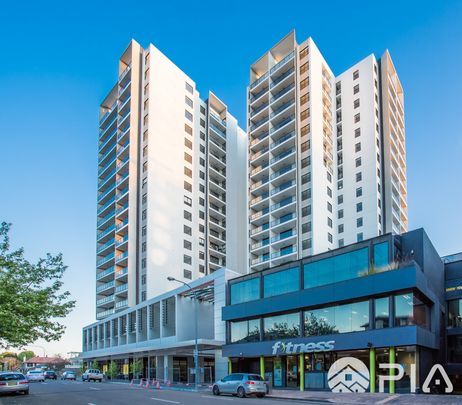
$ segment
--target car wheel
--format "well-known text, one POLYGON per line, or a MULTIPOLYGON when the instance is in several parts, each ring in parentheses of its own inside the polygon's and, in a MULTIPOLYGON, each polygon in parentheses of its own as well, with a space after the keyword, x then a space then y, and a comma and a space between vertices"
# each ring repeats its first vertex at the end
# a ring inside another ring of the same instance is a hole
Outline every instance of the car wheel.
POLYGON ((28 389, 24 391, 23 390, 24 395, 29 395, 29 389, 28 389))
POLYGON ((245 398, 246 395, 245 390, 243 387, 239 387, 237 391, 237 396, 240 398, 245 398))
POLYGON ((259 398, 264 398, 265 396, 265 394, 257 394, 256 396, 259 398))
POLYGON ((219 386, 214 385, 212 390, 213 394, 214 395, 216 396, 220 395, 220 391, 218 387, 219 386))

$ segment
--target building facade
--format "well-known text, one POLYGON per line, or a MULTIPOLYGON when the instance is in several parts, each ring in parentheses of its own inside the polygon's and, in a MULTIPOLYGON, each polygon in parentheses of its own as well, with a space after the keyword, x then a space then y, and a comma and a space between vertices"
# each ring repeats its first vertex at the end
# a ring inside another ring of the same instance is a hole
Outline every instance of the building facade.
POLYGON ((221 100, 210 92, 206 100, 201 100, 194 81, 151 44, 145 50, 133 39, 120 58, 117 82, 100 106, 100 124, 98 170, 98 179, 96 301, 97 319, 101 319, 163 293, 174 287, 166 280, 168 276, 187 282, 209 274, 223 266, 245 273, 247 246, 241 235, 245 234, 247 225, 246 218, 239 214, 246 211, 246 136, 221 100))
MULTIPOLYGON (((322 390, 329 389, 328 370, 335 361, 343 357, 354 357, 361 360, 370 370, 370 380, 378 387, 378 374, 389 373, 378 368, 380 363, 400 363, 405 371, 403 378, 387 388, 391 392, 410 392, 412 365, 416 365, 416 388, 420 389, 431 367, 436 363, 445 364, 445 323, 446 319, 445 282, 445 266, 424 231, 420 229, 399 235, 387 234, 324 253, 230 280, 228 284, 227 306, 222 310, 223 318, 227 323, 227 343, 223 348, 223 355, 230 358, 230 369, 234 372, 259 372, 276 387, 322 390)), ((456 284, 455 276, 462 277, 460 262, 458 270, 446 275, 456 284)), ((455 349, 451 354, 456 361, 462 361, 456 356, 460 349, 455 349)), ((459 309, 458 302, 449 306, 459 309)), ((459 319, 453 310, 452 319, 459 319)))
POLYGON ((326 251, 389 232, 399 234, 407 230, 406 164, 403 90, 388 51, 378 60, 371 55, 336 77, 311 38, 300 44, 296 42, 295 33, 291 32, 251 66, 248 93, 249 187, 249 266, 253 271, 326 251))

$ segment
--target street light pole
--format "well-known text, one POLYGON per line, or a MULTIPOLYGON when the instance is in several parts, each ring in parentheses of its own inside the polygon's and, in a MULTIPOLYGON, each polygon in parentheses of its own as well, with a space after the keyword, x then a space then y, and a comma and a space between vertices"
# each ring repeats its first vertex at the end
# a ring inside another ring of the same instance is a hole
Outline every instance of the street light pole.
POLYGON ((193 292, 194 302, 194 307, 195 339, 194 337, 195 344, 194 353, 193 353, 195 369, 195 390, 198 391, 199 381, 199 363, 198 340, 198 303, 197 294, 189 284, 180 280, 178 280, 173 277, 167 277, 168 281, 175 281, 180 283, 186 286, 189 290, 193 292))

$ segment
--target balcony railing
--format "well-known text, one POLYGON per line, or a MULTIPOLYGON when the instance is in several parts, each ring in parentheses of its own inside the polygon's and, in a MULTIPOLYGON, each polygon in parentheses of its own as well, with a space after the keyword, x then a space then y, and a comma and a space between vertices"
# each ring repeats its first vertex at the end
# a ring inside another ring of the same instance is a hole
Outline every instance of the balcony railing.
POLYGON ((281 67, 295 56, 295 51, 292 51, 285 57, 275 65, 271 68, 270 73, 271 74, 278 70, 281 67))
POLYGON ((96 278, 96 280, 99 280, 114 272, 114 266, 113 266, 109 268, 104 270, 104 271, 97 273, 96 278))
POLYGON ((128 258, 128 253, 127 251, 120 254, 115 257, 116 262, 117 262, 126 258, 127 256, 128 258))
POLYGON ((269 102, 265 103, 259 107, 253 110, 250 115, 252 117, 254 116, 269 106, 269 102))
POLYGON ((286 166, 275 172, 271 174, 270 179, 273 180, 278 177, 294 169, 295 169, 296 165, 295 164, 291 164, 291 165, 286 166))
POLYGON ((290 230, 290 231, 283 232, 271 238, 271 242, 273 243, 279 241, 287 239, 291 237, 296 236, 296 234, 294 230, 290 230))
POLYGON ((96 314, 97 319, 101 319, 106 317, 115 313, 115 310, 112 308, 107 310, 99 312, 96 314))
POLYGON ((266 223, 258 227, 251 230, 251 235, 254 235, 263 231, 269 229, 269 223, 266 223))
POLYGON ((251 157, 251 161, 256 159, 270 150, 268 149, 270 148, 266 147, 262 149, 253 155, 251 157))
POLYGON ((275 148, 286 141, 290 139, 295 137, 295 131, 291 131, 291 132, 283 136, 276 141, 270 144, 270 149, 274 149, 275 148))
POLYGON ((101 306, 99 305, 105 304, 111 302, 113 302, 115 298, 114 299, 114 295, 110 295, 110 296, 105 297, 96 301, 96 305, 101 306))
POLYGON ((98 267, 107 262, 113 259, 114 257, 114 252, 108 255, 97 261, 97 267, 98 267))
POLYGON ((288 150, 283 152, 276 156, 271 159, 271 164, 273 164, 283 159, 291 154, 295 152, 295 148, 293 147, 288 150))
POLYGON ((117 105, 117 101, 115 102, 114 102, 107 112, 101 117, 100 122, 100 126, 102 126, 107 117, 113 112, 117 105))
POLYGON ((270 129, 270 133, 274 133, 276 131, 289 123, 295 119, 295 115, 292 115, 284 119, 276 125, 274 126, 270 129))
POLYGON ((275 110, 270 114, 270 117, 273 118, 283 111, 290 107, 295 105, 295 101, 294 100, 290 100, 290 101, 284 104, 275 110))
POLYGON ((226 139, 226 133, 220 129, 215 125, 211 123, 210 122, 210 127, 223 138, 226 139))
POLYGON ((101 211, 102 212, 110 205, 114 203, 115 199, 115 197, 113 197, 107 201, 106 202, 103 206, 99 207, 97 211, 98 215, 101 211))
POLYGON ((98 293, 107 289, 114 287, 115 283, 115 281, 113 280, 101 285, 96 287, 96 292, 98 293))
POLYGON ((273 259, 285 256, 297 252, 297 250, 295 246, 289 246, 291 247, 284 248, 277 252, 273 252, 271 255, 272 260, 273 259))
POLYGON ((104 250, 108 247, 112 245, 113 243, 114 245, 115 240, 113 237, 112 239, 108 241, 108 242, 101 246, 98 246, 97 249, 97 253, 98 253, 104 250))
POLYGON ((254 95, 250 97, 250 103, 251 103, 259 98, 268 91, 269 87, 264 87, 263 89, 254 95))
POLYGON ((115 308, 118 309, 125 307, 129 306, 128 305, 128 300, 126 299, 121 301, 120 301, 116 303, 115 308))
POLYGON ((103 193, 98 196, 98 202, 102 201, 104 198, 112 192, 113 192, 115 188, 115 184, 103 193))
POLYGON ((117 193, 115 197, 116 199, 117 200, 121 198, 122 196, 128 192, 128 187, 125 188, 118 193, 117 193))
POLYGON ((209 109, 210 114, 213 118, 219 122, 224 126, 226 127, 226 120, 221 119, 221 117, 217 114, 214 112, 210 110, 209 109))
POLYGON ((265 177, 259 181, 255 183, 253 183, 250 187, 251 190, 253 190, 263 185, 268 183, 269 181, 269 176, 267 176, 265 177))
POLYGON ((254 198, 250 201, 250 205, 253 205, 269 197, 269 192, 266 192, 259 196, 255 198, 254 198))
POLYGON ((270 102, 272 103, 290 91, 295 87, 295 84, 293 83, 285 87, 273 96, 271 97, 270 102))
POLYGON ((255 87, 269 77, 269 72, 266 72, 265 74, 250 84, 250 89, 256 88, 255 87))
POLYGON ((268 131, 260 135, 256 138, 251 141, 250 146, 252 146, 258 143, 263 140, 269 136, 269 132, 268 131))
POLYGON ((270 87, 271 88, 275 87, 276 85, 292 74, 295 70, 293 67, 291 69, 279 76, 271 82, 270 87))
POLYGON ((270 260, 270 256, 269 254, 265 254, 260 256, 255 259, 252 259, 251 264, 254 265, 262 263, 270 260))
POLYGON ((274 211, 278 209, 291 204, 295 202, 296 201, 296 197, 294 196, 287 198, 276 204, 273 204, 271 207, 271 211, 274 211))
POLYGON ((269 117, 267 116, 258 121, 253 125, 250 127, 250 131, 252 131, 269 121, 269 117))
POLYGON ((118 278, 123 276, 127 274, 128 274, 128 268, 126 267, 124 268, 119 270, 115 272, 115 278, 118 278))
POLYGON ((97 239, 101 239, 104 235, 105 236, 111 232, 115 229, 115 225, 113 225, 98 233, 97 234, 97 239))
POLYGON ((291 213, 283 216, 271 222, 271 226, 273 227, 284 223, 292 220, 296 218, 296 214, 295 213, 291 213))
POLYGON ((253 214, 250 216, 250 220, 252 220, 252 221, 261 217, 268 214, 270 212, 269 209, 270 208, 266 208, 262 210, 253 214))
POLYGON ((131 68, 131 64, 129 64, 121 73, 119 76, 119 82, 122 82, 125 77, 130 70, 131 68))
POLYGON ((295 179, 290 181, 286 182, 281 185, 278 187, 271 190, 271 195, 277 194, 278 193, 282 191, 295 185, 296 183, 295 179))
POLYGON ((103 185, 115 174, 116 170, 117 169, 112 169, 98 184, 98 188, 102 188, 103 185))
POLYGON ((121 285, 120 285, 116 287, 115 292, 118 293, 123 292, 128 290, 128 284, 126 283, 121 285))
POLYGON ((124 221, 123 222, 116 225, 115 228, 117 230, 118 230, 127 225, 128 223, 128 219, 124 221))

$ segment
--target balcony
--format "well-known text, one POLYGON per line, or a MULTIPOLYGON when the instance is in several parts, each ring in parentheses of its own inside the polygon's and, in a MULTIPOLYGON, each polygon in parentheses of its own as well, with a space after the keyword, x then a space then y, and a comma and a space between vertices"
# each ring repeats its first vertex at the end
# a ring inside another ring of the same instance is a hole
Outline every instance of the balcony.
POLYGON ((108 137, 107 135, 110 134, 112 135, 111 130, 115 128, 115 125, 114 125, 117 121, 117 115, 114 116, 114 117, 108 124, 104 130, 100 131, 99 135, 99 139, 100 143, 105 143, 108 137))
POLYGON ((99 145, 98 150, 100 154, 104 153, 107 149, 108 145, 110 145, 113 140, 114 136, 117 132, 117 128, 114 128, 114 129, 111 134, 107 136, 105 141, 103 142, 99 142, 99 145))
POLYGON ((291 116, 285 118, 279 122, 270 129, 270 133, 273 133, 285 126, 291 122, 294 121, 295 117, 295 115, 291 115, 291 116))
POLYGON ((260 112, 264 110, 269 106, 269 102, 265 102, 267 103, 264 103, 260 106, 255 109, 250 113, 250 117, 254 117, 255 116, 260 112))
POLYGON ((296 51, 292 51, 280 61, 275 65, 271 68, 270 73, 271 74, 275 73, 277 71, 281 68, 288 62, 294 58, 295 52, 296 51))
POLYGON ((270 98, 270 103, 272 103, 274 102, 283 96, 288 93, 295 88, 295 84, 293 83, 291 83, 279 91, 270 98))
POLYGON ((124 195, 128 193, 128 190, 129 192, 128 186, 122 190, 115 195, 115 197, 116 201, 120 200, 124 195))
POLYGON ((265 163, 251 170, 250 175, 250 177, 253 177, 262 172, 269 167, 269 166, 268 162, 265 163))
POLYGON ((96 280, 99 281, 103 281, 106 279, 111 277, 114 273, 114 266, 111 267, 103 271, 96 274, 96 280))
MULTIPOLYGON (((209 156, 211 156, 219 162, 216 163, 221 162, 218 164, 221 164, 224 169, 226 166, 226 160, 225 156, 221 157, 216 153, 212 150, 209 150, 209 156)), ((213 159, 212 160, 213 162, 213 159)))
POLYGON ((252 163, 265 154, 269 151, 269 147, 265 147, 256 153, 252 155, 251 155, 250 159, 252 163))
POLYGON ((109 161, 108 158, 108 157, 112 157, 112 155, 115 151, 116 145, 116 141, 112 141, 114 142, 110 144, 108 148, 106 148, 104 153, 99 154, 98 160, 98 164, 99 166, 103 166, 109 161))
POLYGON ((279 76, 272 80, 270 87, 272 89, 275 87, 285 79, 293 74, 295 71, 294 67, 291 68, 279 76))
POLYGON ((255 236, 261 233, 262 232, 269 230, 269 223, 266 223, 262 225, 257 227, 257 228, 252 229, 250 232, 252 236, 255 236))
POLYGON ((254 95, 250 95, 249 101, 251 105, 254 101, 256 101, 257 100, 265 94, 267 94, 269 87, 264 87, 264 88, 255 94, 254 95))
POLYGON ((100 189, 104 189, 107 184, 109 184, 109 180, 111 180, 116 172, 116 169, 114 168, 101 180, 98 183, 98 188, 101 192, 102 190, 100 189))
POLYGON ((273 186, 276 187, 278 186, 289 179, 294 178, 295 176, 295 171, 296 165, 294 162, 293 164, 287 165, 278 170, 271 174, 270 179, 273 186))
POLYGON ((251 260, 251 265, 254 266, 256 265, 265 263, 269 261, 270 259, 270 255, 268 254, 263 254, 265 255, 261 255, 256 258, 251 260))
POLYGON ((225 220, 221 221, 213 217, 209 216, 209 218, 210 222, 219 227, 223 229, 221 230, 225 230, 226 228, 226 222, 224 221, 225 220))
POLYGON ((102 245, 97 247, 97 254, 99 254, 105 250, 109 247, 113 245, 114 245, 115 239, 113 238, 107 242, 106 243, 102 245))
POLYGON ((278 162, 279 162, 292 154, 296 153, 295 152, 295 147, 293 147, 283 152, 272 158, 270 162, 271 164, 272 165, 278 162))
MULTIPOLYGON (((291 180, 284 183, 277 187, 272 189, 270 194, 273 196, 280 193, 290 189, 296 185, 296 181, 295 180, 291 180)), ((286 193, 289 194, 291 193, 286 193)))
POLYGON ((115 241, 115 246, 116 248, 120 248, 121 245, 123 245, 128 242, 128 235, 123 236, 125 237, 119 239, 115 241))
POLYGON ((101 192, 98 196, 98 204, 102 204, 106 202, 107 202, 107 197, 112 194, 113 194, 114 191, 116 186, 114 185, 102 193, 101 192))
POLYGON ((118 101, 114 102, 107 112, 100 118, 100 122, 99 123, 100 127, 104 126, 104 124, 107 118, 115 111, 116 111, 117 103, 117 102, 118 101))
POLYGON ((251 219, 252 223, 255 223, 255 219, 256 220, 268 214, 269 214, 269 208, 266 208, 262 210, 255 213, 250 216, 250 221, 251 219))
POLYGON ((215 125, 211 123, 210 122, 209 126, 211 129, 221 137, 226 140, 226 133, 220 129, 215 125))
POLYGON ((128 225, 128 219, 120 223, 115 226, 115 230, 118 231, 120 230, 124 227, 128 225))
POLYGON ((269 132, 267 131, 255 138, 250 142, 250 147, 252 147, 256 145, 262 141, 268 138, 269 134, 269 132))
POLYGON ((267 238, 255 243, 251 244, 251 250, 253 251, 269 246, 269 242, 270 242, 269 238, 267 238))
POLYGON ((98 294, 102 292, 112 288, 115 284, 115 281, 113 280, 101 285, 100 285, 96 287, 96 293, 98 294))
POLYGON ((294 245, 293 244, 297 235, 294 229, 292 229, 282 232, 275 236, 271 238, 271 242, 273 250, 274 249, 279 249, 285 245, 290 244, 294 245))
POLYGON ((210 137, 209 136, 209 141, 214 145, 225 155, 226 153, 226 145, 225 143, 221 143, 214 139, 210 137))
POLYGON ((270 177, 266 176, 259 181, 252 184, 251 183, 250 190, 255 190, 264 185, 268 183, 269 182, 269 178, 270 177))
POLYGON ((115 307, 117 310, 121 310, 120 309, 128 307, 128 299, 126 299, 116 302, 115 307))
POLYGON ((256 122, 254 123, 256 124, 251 125, 250 130, 252 132, 263 125, 269 121, 269 117, 267 116, 263 118, 256 122))
POLYGON ((98 320, 103 319, 115 313, 115 310, 112 308, 104 311, 98 312, 97 313, 96 317, 98 320))
POLYGON ((276 252, 273 252, 271 255, 271 259, 273 260, 281 258, 290 256, 297 253, 297 250, 295 245, 294 245, 287 247, 283 248, 276 252))
POLYGON ((270 149, 272 150, 276 148, 280 145, 291 139, 295 139, 295 131, 292 131, 284 135, 276 141, 271 143, 270 145, 270 149))
POLYGON ((114 252, 106 256, 96 262, 97 267, 102 267, 107 264, 110 263, 112 263, 114 258, 114 252))
POLYGON ((125 283, 120 285, 115 288, 115 293, 117 294, 125 292, 128 290, 128 283, 125 283))
POLYGON ((226 120, 222 119, 218 114, 211 110, 209 110, 209 113, 210 115, 214 120, 225 128, 226 128, 226 124, 227 126, 226 120))
POLYGON ((289 206, 297 201, 295 196, 290 196, 292 197, 288 197, 282 200, 278 203, 272 205, 271 208, 271 212, 274 212, 282 208, 289 206))
POLYGON ((120 73, 118 81, 119 81, 119 84, 122 84, 127 76, 127 75, 131 70, 131 64, 130 64, 120 73))
POLYGON ((126 267, 116 271, 115 274, 115 278, 118 279, 119 279, 127 275, 128 275, 128 268, 126 267))
POLYGON ((120 99, 121 97, 130 86, 131 85, 131 81, 128 81, 128 83, 124 85, 120 88, 119 89, 118 94, 120 99))
POLYGON ((107 222, 107 221, 115 216, 115 212, 113 211, 112 211, 104 217, 100 219, 98 219, 97 223, 97 227, 99 228, 107 222))
POLYGON ((293 99, 282 105, 273 111, 270 115, 271 119, 275 117, 279 114, 291 107, 294 106, 295 106, 295 100, 293 99))
POLYGON ((287 223, 296 219, 296 213, 292 213, 281 216, 280 218, 279 218, 271 222, 271 227, 273 228, 279 226, 279 225, 287 223))
POLYGON ((97 241, 98 241, 104 238, 108 235, 112 233, 114 231, 115 227, 115 225, 113 225, 109 227, 102 231, 97 233, 97 241))
POLYGON ((106 173, 108 169, 110 169, 115 162, 116 161, 116 157, 114 157, 114 159, 109 162, 104 164, 105 165, 98 165, 101 166, 98 170, 98 176, 104 176, 106 173))
POLYGON ((255 88, 265 80, 269 77, 269 72, 266 72, 266 73, 256 80, 250 84, 249 89, 250 87, 250 91, 251 90, 255 88))

